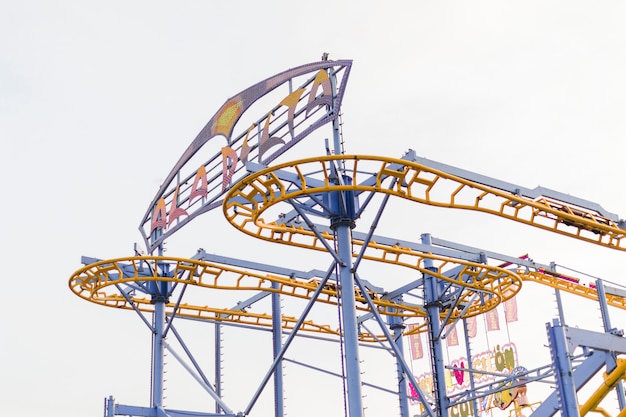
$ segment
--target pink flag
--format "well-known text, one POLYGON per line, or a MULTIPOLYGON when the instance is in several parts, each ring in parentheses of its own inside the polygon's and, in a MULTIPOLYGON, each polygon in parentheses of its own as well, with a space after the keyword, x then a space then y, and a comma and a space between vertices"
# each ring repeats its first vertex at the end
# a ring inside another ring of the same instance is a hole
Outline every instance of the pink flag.
POLYGON ((473 316, 466 319, 466 323, 468 334, 469 337, 472 338, 476 337, 477 333, 477 320, 476 316, 473 316))
POLYGON ((455 326, 450 329, 450 325, 449 324, 446 328, 447 336, 446 335, 447 345, 450 346, 457 346, 460 344, 459 343, 456 326, 455 326))
POLYGON ((496 308, 493 309, 488 311, 485 315, 486 325, 487 331, 500 330, 499 319, 498 312, 496 308))
MULTIPOLYGON (((412 358, 414 360, 421 359, 423 356, 423 348, 421 340, 421 334, 419 333, 409 334, 409 339, 412 358)), ((409 325, 409 331, 414 326, 409 325)))
POLYGON ((504 304, 505 319, 507 323, 512 322, 514 322, 518 320, 518 311, 517 306, 516 299, 515 297, 506 301, 504 304))

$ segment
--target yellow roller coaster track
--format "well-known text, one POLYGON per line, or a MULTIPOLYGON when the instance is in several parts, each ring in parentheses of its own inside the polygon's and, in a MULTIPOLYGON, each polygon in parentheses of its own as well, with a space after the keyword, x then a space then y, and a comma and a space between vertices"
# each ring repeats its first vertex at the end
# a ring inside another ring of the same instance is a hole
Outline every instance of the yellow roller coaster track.
MULTIPOLYGON (((265 223, 262 214, 279 203, 319 194, 346 191, 390 194, 404 199, 434 206, 481 211, 577 239, 614 249, 625 250, 623 238, 626 232, 614 220, 583 208, 545 197, 533 200, 440 171, 416 162, 393 158, 351 155, 332 155, 289 162, 263 169, 248 176, 231 188, 224 200, 223 209, 225 216, 231 224, 243 232, 260 239, 321 251, 328 250, 319 237, 329 242, 335 239, 331 233, 324 231, 317 234, 307 228, 275 222, 265 223), (349 177, 351 181, 338 181, 331 177, 339 171, 337 167, 341 167, 341 173, 349 177), (383 185, 383 181, 390 178, 396 180, 391 187, 383 185), (377 179, 372 183, 359 180, 373 176, 377 179), (316 175, 316 181, 312 185, 308 179, 316 175)), ((403 266, 428 274, 434 273, 424 267, 424 260, 430 259, 436 262, 437 270, 434 274, 439 279, 483 291, 487 288, 500 296, 492 298, 496 305, 472 304, 466 317, 492 309, 500 302, 511 298, 520 290, 519 277, 594 300, 598 299, 597 289, 579 283, 578 279, 544 271, 518 269, 515 274, 499 268, 420 252, 397 245, 389 246, 370 241, 361 256, 365 259, 403 266), (456 281, 442 274, 446 269, 458 265, 464 266, 456 281), (462 277, 474 276, 469 282, 462 277)), ((621 296, 607 295, 607 304, 626 310, 626 302, 621 296)), ((353 243, 355 258, 366 242, 354 238, 353 243)))
MULTIPOLYGON (((532 199, 450 174, 419 163, 402 159, 373 156, 351 155, 333 155, 303 159, 270 167, 249 175, 233 186, 225 198, 223 209, 227 218, 234 226, 247 233, 260 238, 274 241, 281 240, 298 245, 280 234, 292 237, 302 232, 276 223, 266 224, 261 217, 265 210, 277 203, 298 198, 302 196, 336 191, 373 192, 390 194, 412 201, 433 206, 472 210, 487 213, 613 249, 626 250, 626 230, 620 228, 617 222, 596 212, 547 197, 532 199), (334 174, 333 165, 343 167, 341 173, 350 177, 351 181, 338 184, 330 177, 334 174), (376 177, 376 183, 358 184, 364 174, 376 177), (314 184, 309 184, 305 175, 316 172, 320 179, 314 184), (282 178, 290 177, 299 179, 300 187, 294 187, 282 178), (385 187, 383 182, 390 178, 397 179, 392 187, 385 187)), ((305 247, 317 248, 314 243, 303 243, 305 247)))
MULTIPOLYGON (((307 228, 273 222, 267 224, 261 216, 271 207, 279 203, 304 197, 341 191, 385 193, 428 205, 482 211, 614 249, 624 250, 622 239, 625 232, 613 221, 577 207, 570 207, 563 203, 543 199, 531 200, 438 171, 420 164, 400 159, 363 156, 337 155, 300 160, 271 167, 252 174, 233 186, 225 197, 223 211, 229 222, 245 233, 264 240, 321 251, 328 250, 320 238, 332 243, 334 236, 325 230, 317 234, 307 228), (352 181, 336 186, 330 177, 332 164, 339 165, 352 181), (377 181, 368 185, 359 184, 360 176, 370 177, 374 175, 377 181), (439 186, 450 191, 446 200, 432 197, 440 195, 439 186), (383 186, 383 181, 390 178, 397 181, 390 187, 383 186), (315 185, 309 185, 310 174, 319 177, 315 185), (299 187, 282 178, 298 178, 299 187), (499 201, 497 208, 487 206, 486 201, 499 201), (473 204, 461 203, 470 193, 473 204), (585 236, 588 231, 597 238, 585 236)), ((76 295, 94 303, 111 307, 151 312, 154 306, 144 293, 122 290, 133 284, 162 281, 208 289, 266 291, 309 300, 320 283, 316 280, 304 281, 285 276, 253 272, 226 265, 191 259, 151 256, 121 258, 96 262, 77 270, 70 279, 69 286, 76 295), (163 274, 164 266, 170 273, 163 274)), ((521 290, 522 280, 535 282, 591 299, 599 299, 595 288, 580 284, 577 279, 545 271, 536 271, 520 268, 515 270, 422 252, 399 245, 388 245, 353 239, 353 256, 369 260, 406 267, 418 272, 431 275, 465 289, 457 303, 465 309, 442 314, 449 322, 484 313, 516 295, 521 290), (454 267, 460 272, 453 277, 446 276, 444 272, 454 267), (426 259, 432 261, 434 269, 425 267, 426 259)), ((168 302, 167 313, 183 317, 267 327, 272 327, 272 315, 250 311, 168 302)), ((391 301, 371 292, 372 301, 381 314, 423 319, 426 315, 422 306, 391 301)), ((301 330, 339 336, 339 329, 305 320, 301 330)), ((316 301, 337 305, 338 294, 335 284, 326 284, 316 301)), ((620 297, 607 295, 607 304, 626 310, 626 301, 620 297)), ((356 289, 357 309, 365 314, 370 311, 362 294, 356 289)), ((283 329, 292 330, 297 321, 296 317, 282 316, 283 329)), ((380 341, 383 336, 365 333, 360 334, 361 341, 380 341)), ((404 334, 426 331, 426 324, 422 322, 404 334)))
MULTIPOLYGON (((70 280, 70 288, 78 296, 94 303, 114 308, 133 309, 133 303, 140 311, 151 312, 154 307, 150 299, 132 294, 122 295, 118 286, 141 282, 166 281, 211 289, 236 290, 258 290, 275 292, 308 300, 321 282, 317 280, 304 281, 273 274, 259 274, 220 264, 180 258, 158 257, 143 256, 117 259, 95 262, 75 272, 70 280), (159 274, 165 264, 173 272, 171 277, 165 277, 159 274), (271 282, 278 283, 277 287, 272 287, 271 282)), ((266 327, 272 327, 272 315, 250 311, 185 304, 178 305, 170 302, 167 306, 168 314, 195 319, 219 321, 266 327)), ((595 288, 579 283, 577 278, 541 270, 536 271, 519 268, 516 273, 525 281, 533 282, 548 286, 593 300, 598 300, 598 294, 595 288)), ((400 315, 406 318, 415 317, 424 317, 425 313, 417 306, 394 303, 380 298, 379 294, 373 294, 373 301, 388 314, 400 315)), ((327 325, 316 324, 312 321, 305 321, 301 330, 338 336, 339 330, 327 325)), ((335 285, 327 285, 322 291, 318 300, 330 304, 336 304, 338 296, 335 285)), ((626 310, 626 299, 607 293, 607 303, 612 306, 626 310)), ((289 316, 282 316, 282 327, 286 330, 292 330, 297 319, 289 316)), ((365 332, 360 335, 362 341, 374 341, 383 337, 382 335, 373 336, 365 332)), ((408 330, 406 334, 426 331, 425 322, 408 330)), ((360 303, 356 308, 363 312, 370 311, 360 303)), ((363 295, 355 293, 357 300, 363 302, 363 295)))
MULTIPOLYGON (((268 275, 264 276, 221 265, 189 259, 152 256, 138 256, 94 262, 76 271, 69 280, 70 289, 81 298, 100 305, 116 308, 153 312, 154 306, 144 294, 136 295, 134 291, 122 289, 132 284, 164 281, 177 284, 216 289, 260 290, 277 292, 306 299, 315 289, 317 285, 300 282, 290 282, 289 278, 268 275), (278 289, 270 287, 272 282, 280 283, 278 289), (163 269, 171 270, 171 274, 163 275, 163 269)), ((176 315, 187 318, 209 320, 268 327, 272 327, 272 317, 267 314, 261 314, 248 311, 197 305, 168 303, 166 307, 169 315, 176 315)), ((303 330, 336 335, 338 331, 329 326, 319 325, 307 320, 302 326, 303 330)), ((282 316, 282 325, 284 329, 291 329, 298 319, 292 317, 282 316)), ((320 297, 320 300, 327 300, 331 298, 327 293, 326 298, 320 297)))
MULTIPOLYGON (((99 261, 88 265, 76 271, 70 279, 69 284, 71 290, 80 297, 94 303, 115 308, 132 309, 147 312, 153 311, 154 304, 139 291, 132 291, 132 284, 165 281, 175 284, 211 289, 265 291, 309 300, 322 280, 298 280, 290 277, 252 272, 226 265, 192 259, 151 256, 139 256, 99 261), (129 288, 125 292, 122 287, 129 288)), ((268 327, 272 326, 272 316, 246 311, 170 302, 167 306, 168 314, 189 318, 229 322, 268 327)), ((395 302, 382 298, 379 294, 371 293, 371 298, 380 314, 400 316, 406 318, 423 318, 426 314, 422 306, 395 302)), ((486 286, 482 290, 484 294, 491 295, 482 307, 474 307, 472 314, 478 314, 497 305, 501 297, 495 292, 501 288, 496 286, 491 290, 486 286)), ((336 305, 338 298, 337 286, 333 283, 325 285, 317 299, 318 302, 336 305)), ((303 326, 302 330, 335 335, 340 331, 328 325, 320 325, 308 320, 303 326)), ((356 291, 355 298, 362 303, 355 308, 365 314, 370 311, 362 294, 356 291)), ((511 286, 515 283, 517 291, 522 281, 514 274, 508 280, 511 284, 501 286, 508 290, 506 294, 512 294, 511 286)), ((283 329, 291 330, 297 321, 294 317, 282 316, 283 329)), ((362 341, 379 341, 384 336, 380 335, 373 336, 365 332, 360 335, 362 341)), ((412 332, 425 331, 425 325, 413 327, 412 332)), ((489 279, 482 279, 487 283, 489 279)))
MULTIPOLYGON (((563 291, 592 300, 598 301, 598 294, 597 290, 593 284, 588 285, 582 284, 577 278, 555 273, 550 271, 540 270, 527 270, 524 268, 519 268, 517 271, 524 281, 534 282, 554 288, 563 291)), ((608 305, 624 310, 626 310, 626 299, 620 296, 606 293, 605 297, 608 305)))

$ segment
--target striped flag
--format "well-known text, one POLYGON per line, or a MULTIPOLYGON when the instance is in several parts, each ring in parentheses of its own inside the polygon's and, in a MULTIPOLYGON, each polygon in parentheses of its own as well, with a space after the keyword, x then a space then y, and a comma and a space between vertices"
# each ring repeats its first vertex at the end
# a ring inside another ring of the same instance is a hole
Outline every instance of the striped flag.
POLYGON ((468 337, 472 338, 476 337, 477 333, 477 319, 476 315, 471 317, 467 318, 465 322, 467 327, 468 337))
POLYGON ((514 297, 505 302, 504 305, 505 319, 507 323, 512 322, 514 322, 518 320, 518 311, 517 307, 516 298, 514 297))
POLYGON ((500 329, 498 312, 496 308, 493 309, 488 311, 485 315, 486 325, 487 331, 501 330, 500 329))
MULTIPOLYGON (((422 343, 421 338, 421 334, 419 333, 409 334, 409 338, 411 354, 413 360, 421 359, 424 355, 422 343)), ((414 328, 415 325, 409 325, 409 332, 413 326, 414 328)))
POLYGON ((454 327, 450 328, 451 325, 447 325, 449 326, 446 326, 446 331, 447 337, 446 335, 447 345, 450 346, 458 346, 459 344, 458 336, 456 326, 452 325, 454 327))

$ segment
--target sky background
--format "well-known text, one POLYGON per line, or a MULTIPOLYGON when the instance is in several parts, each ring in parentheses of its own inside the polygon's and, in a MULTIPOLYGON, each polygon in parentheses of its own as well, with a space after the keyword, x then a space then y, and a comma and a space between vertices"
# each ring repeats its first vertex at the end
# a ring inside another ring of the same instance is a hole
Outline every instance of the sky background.
MULTIPOLYGON (((282 1, 0 1, 0 172, 4 180, 0 212, 4 279, 0 325, 0 415, 102 416, 102 398, 112 394, 124 404, 148 405, 150 334, 133 312, 109 310, 80 300, 69 291, 67 281, 85 255, 104 259, 132 255, 133 242, 140 242, 139 222, 162 180, 189 143, 226 99, 262 79, 292 67, 319 60, 324 51, 333 59, 354 59, 343 107, 343 128, 347 153, 399 157, 410 148, 423 157, 531 188, 539 185, 590 200, 623 217, 626 210, 625 174, 626 100, 626 3, 615 1, 340 1, 327 3, 282 1)), ((428 209, 396 204, 381 225, 380 234, 418 242, 421 233, 515 256, 529 253, 536 261, 561 265, 615 282, 623 282, 623 254, 482 215, 428 209)), ((192 256, 200 246, 210 252, 308 269, 328 267, 305 253, 295 257, 239 235, 216 211, 168 243, 168 256, 192 256)), ((555 316, 553 305, 536 306, 546 291, 528 285, 529 300, 519 306, 527 327, 538 334, 531 345, 543 350, 544 324, 555 316)), ((597 307, 568 298, 573 324, 599 331, 597 307)), ((259 353, 247 340, 232 341, 226 359, 232 365, 259 353)), ((324 153, 321 141, 300 146, 298 152, 311 156, 324 153)), ((299 416, 303 404, 293 400, 288 411, 299 416)), ((531 340, 522 330, 510 339, 531 340)), ((530 347, 526 359, 536 355, 530 347)))

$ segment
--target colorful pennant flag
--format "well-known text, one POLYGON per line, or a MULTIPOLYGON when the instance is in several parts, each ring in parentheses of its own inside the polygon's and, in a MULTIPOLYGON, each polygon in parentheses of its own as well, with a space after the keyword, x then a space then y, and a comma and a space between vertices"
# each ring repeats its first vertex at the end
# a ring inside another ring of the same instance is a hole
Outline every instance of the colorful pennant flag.
POLYGON ((504 305, 505 319, 507 323, 514 322, 518 320, 518 311, 517 307, 516 298, 514 297, 505 302, 504 305))
MULTIPOLYGON (((411 351, 411 356, 413 360, 421 359, 424 356, 422 342, 420 333, 409 334, 410 349, 411 351)), ((413 325, 409 325, 409 330, 415 326, 413 325)))
POLYGON ((495 331, 500 330, 499 319, 498 311, 495 307, 494 309, 490 310, 485 314, 486 326, 487 331, 495 331))
POLYGON ((458 346, 459 344, 458 336, 456 326, 452 325, 451 329, 449 324, 447 327, 446 325, 446 329, 447 337, 446 335, 447 345, 450 346, 458 346))
POLYGON ((477 333, 477 319, 476 315, 471 317, 467 318, 465 322, 467 327, 468 337, 472 338, 476 337, 477 333))

